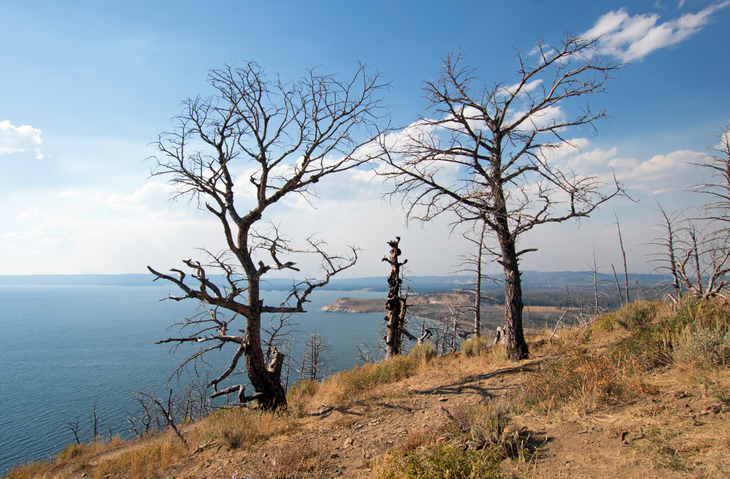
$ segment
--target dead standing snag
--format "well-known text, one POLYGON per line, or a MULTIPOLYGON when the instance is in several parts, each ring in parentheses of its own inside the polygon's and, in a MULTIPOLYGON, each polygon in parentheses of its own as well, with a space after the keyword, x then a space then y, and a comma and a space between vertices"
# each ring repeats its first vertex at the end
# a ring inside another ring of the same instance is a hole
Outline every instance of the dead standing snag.
POLYGON ((566 139, 569 131, 580 126, 590 126, 607 115, 603 110, 593 111, 589 104, 573 105, 574 101, 605 90, 605 82, 619 66, 594 52, 595 41, 567 36, 556 49, 542 42, 529 54, 517 53, 518 68, 515 82, 499 82, 479 88, 475 69, 463 65, 462 55, 448 56, 437 79, 425 82, 423 88, 431 106, 430 112, 434 118, 422 118, 401 132, 381 138, 381 156, 386 165, 379 173, 392 182, 391 195, 400 196, 409 219, 427 222, 448 211, 456 215, 455 223, 478 224, 483 221, 500 247, 491 251, 503 268, 505 293, 505 326, 508 356, 514 360, 527 358, 528 350, 523 334, 522 319, 523 308, 519 262, 523 254, 536 249, 518 249, 518 238, 536 226, 589 216, 596 208, 619 193, 619 184, 605 192, 602 178, 581 175, 551 160, 550 152, 573 145, 566 139))
POLYGON ((396 240, 387 242, 391 246, 390 257, 384 257, 382 261, 387 262, 391 265, 391 269, 388 279, 389 288, 388 293, 388 299, 385 307, 389 314, 384 318, 387 322, 386 345, 386 358, 401 354, 402 339, 403 333, 414 339, 405 329, 405 319, 407 308, 407 295, 401 298, 401 289, 402 281, 400 271, 400 267, 406 264, 407 260, 400 263, 398 259, 401 254, 399 247, 400 237, 396 237, 396 240))
MULTIPOLYGON (((237 346, 228 368, 208 384, 216 394, 237 394, 241 402, 257 399, 264 407, 273 408, 286 404, 285 391, 280 379, 284 356, 275 346, 274 338, 269 339, 266 349, 262 343, 262 316, 277 315, 284 321, 290 314, 305 312, 304 305, 314 290, 328 283, 332 276, 353 265, 358 257, 354 246, 347 255, 335 255, 327 251, 325 242, 309 238, 306 250, 296 250, 275 224, 263 228, 272 207, 286 196, 299 195, 309 200, 317 196, 313 186, 325 177, 355 168, 367 160, 356 155, 359 148, 379 135, 382 109, 378 95, 385 86, 377 73, 370 76, 362 64, 349 82, 312 70, 306 77, 289 82, 268 78, 258 64, 251 62, 240 68, 228 67, 210 72, 209 82, 216 94, 186 100, 175 131, 160 135, 154 175, 166 176, 176 188, 176 197, 185 196, 219 220, 227 248, 220 254, 208 253, 209 265, 190 260, 184 262, 191 274, 172 268, 173 274, 164 274, 149 268, 156 278, 171 282, 183 292, 180 296, 169 295, 172 300, 196 299, 204 308, 200 315, 187 319, 182 325, 190 334, 161 341, 167 343, 200 343, 202 348, 182 363, 194 362, 205 354, 231 342, 237 346), (260 283, 269 272, 285 270, 299 271, 294 262, 284 257, 296 253, 308 253, 320 256, 324 279, 307 279, 295 284, 284 302, 278 305, 267 305, 261 295, 260 283), (247 397, 241 384, 217 389, 235 370, 242 358, 254 393, 247 397)), ((282 328, 272 328, 272 335, 276 335, 282 328)))

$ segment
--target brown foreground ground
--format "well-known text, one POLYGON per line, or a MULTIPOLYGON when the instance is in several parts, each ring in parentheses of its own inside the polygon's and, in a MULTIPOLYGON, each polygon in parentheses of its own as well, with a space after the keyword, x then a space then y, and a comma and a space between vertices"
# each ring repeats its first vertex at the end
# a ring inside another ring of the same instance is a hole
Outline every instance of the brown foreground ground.
POLYGON ((726 364, 712 367, 684 364, 668 359, 641 366, 641 354, 615 354, 632 334, 628 329, 613 326, 611 317, 593 326, 560 331, 560 338, 531 345, 532 359, 515 364, 507 361, 499 347, 432 358, 414 355, 393 362, 363 367, 318 384, 304 384, 291 393, 289 411, 274 414, 245 409, 219 411, 205 420, 182 426, 187 445, 166 431, 136 441, 68 447, 55 461, 24 466, 11 472, 8 477, 113 478, 310 478, 355 477, 655 478, 730 478, 730 372, 726 364), (469 461, 484 461, 487 456, 496 467, 472 470, 469 461))

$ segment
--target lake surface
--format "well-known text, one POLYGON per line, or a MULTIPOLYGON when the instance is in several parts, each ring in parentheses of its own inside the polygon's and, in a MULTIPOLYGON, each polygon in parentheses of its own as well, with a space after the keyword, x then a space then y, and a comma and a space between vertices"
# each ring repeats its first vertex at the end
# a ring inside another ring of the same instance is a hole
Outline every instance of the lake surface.
MULTIPOLYGON (((177 330, 168 328, 181 319, 195 313, 197 304, 193 301, 158 301, 167 295, 168 286, 0 286, 0 474, 4 474, 12 465, 45 458, 56 453, 75 439, 63 425, 78 415, 84 440, 90 437, 90 416, 95 400, 103 423, 100 433, 107 434, 107 420, 121 437, 132 437, 126 429, 125 414, 136 409, 129 391, 146 390, 165 396, 167 378, 180 362, 198 347, 182 345, 173 355, 167 345, 154 345, 156 341, 176 335, 177 330)), ((317 329, 330 344, 328 369, 333 372, 349 368, 358 363, 358 346, 365 342, 372 346, 382 338, 383 313, 356 314, 321 311, 321 307, 343 296, 370 298, 384 297, 384 293, 318 291, 307 306, 308 313, 294 318, 298 324, 294 333, 291 357, 298 362, 303 340, 311 330, 317 329)), ((229 364, 232 350, 210 353, 211 376, 218 374, 229 364)), ((272 292, 265 294, 273 305, 284 294, 272 292)), ((296 379, 296 373, 292 373, 291 382, 296 379)))

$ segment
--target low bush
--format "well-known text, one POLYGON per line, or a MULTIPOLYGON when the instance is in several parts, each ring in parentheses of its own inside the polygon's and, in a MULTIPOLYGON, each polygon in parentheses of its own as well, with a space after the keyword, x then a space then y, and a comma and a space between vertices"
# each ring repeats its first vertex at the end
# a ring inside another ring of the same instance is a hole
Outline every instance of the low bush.
POLYGON ((203 423, 202 438, 203 442, 218 441, 231 449, 246 448, 286 429, 286 421, 280 413, 241 408, 231 410, 221 410, 211 416, 203 423))
POLYGON ((629 330, 633 330, 650 323, 656 317, 657 311, 657 304, 648 302, 638 301, 633 303, 628 304, 621 309, 615 312, 615 319, 617 324, 629 330))
POLYGON ((724 330, 718 330, 701 327, 696 328, 689 328, 685 331, 684 335, 677 340, 674 346, 672 355, 675 362, 685 364, 709 367, 714 366, 723 366, 730 365, 730 331, 724 330))
POLYGON ((500 470, 501 456, 495 448, 478 450, 467 449, 449 444, 443 443, 421 448, 407 452, 400 449, 391 450, 387 454, 382 468, 377 477, 385 479, 407 479, 411 478, 428 479, 461 478, 486 479, 502 477, 500 470))
POLYGON ((287 402, 296 402, 299 400, 311 397, 317 392, 319 385, 316 381, 309 379, 302 379, 302 380, 294 384, 287 393, 287 402))
POLYGON ((506 409, 494 406, 490 401, 476 406, 456 408, 446 411, 451 423, 445 427, 443 431, 448 432, 450 425, 452 430, 452 435, 460 442, 472 449, 495 449, 504 458, 515 458, 524 452, 517 430, 509 429, 510 417, 506 409))
POLYGON ((79 444, 73 443, 66 446, 61 451, 58 456, 59 461, 69 460, 78 457, 82 455, 90 449, 87 444, 79 444))
POLYGON ((468 357, 473 357, 480 356, 488 352, 490 348, 489 341, 483 337, 474 337, 466 340, 461 343, 461 350, 464 355, 468 357))
POLYGON ((425 363, 429 362, 435 358, 438 354, 435 347, 429 342, 428 342, 414 346, 408 353, 408 357, 425 363))

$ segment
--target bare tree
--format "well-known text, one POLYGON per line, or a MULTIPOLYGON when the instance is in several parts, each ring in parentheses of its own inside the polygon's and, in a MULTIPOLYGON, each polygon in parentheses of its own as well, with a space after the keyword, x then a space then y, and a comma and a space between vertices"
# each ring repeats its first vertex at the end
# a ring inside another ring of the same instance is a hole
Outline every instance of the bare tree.
POLYGON ((663 206, 657 200, 657 205, 661 214, 661 237, 653 241, 651 245, 660 249, 657 252, 652 254, 652 261, 659 263, 654 271, 665 271, 670 275, 672 282, 672 293, 668 293, 671 299, 676 302, 680 300, 682 295, 682 279, 679 272, 677 253, 678 253, 680 223, 681 221, 680 214, 676 212, 667 212, 663 206))
POLYGON ((81 443, 80 438, 81 427, 80 424, 80 418, 76 414, 72 420, 65 421, 61 427, 61 429, 69 430, 73 434, 76 445, 81 443))
POLYGON ((567 35, 557 49, 542 42, 528 55, 517 50, 518 67, 516 83, 498 82, 478 89, 476 70, 465 65, 461 55, 451 55, 445 59, 443 69, 436 79, 425 82, 424 87, 434 118, 422 118, 399 134, 381 138, 382 156, 387 165, 380 172, 393 182, 392 195, 401 196, 409 220, 429 221, 447 211, 456 213, 458 222, 485 222, 500 247, 492 251, 505 271, 505 324, 508 356, 514 360, 524 359, 529 355, 522 328, 523 306, 519 263, 521 256, 535 248, 518 249, 518 238, 538 225, 588 217, 597 207, 621 192, 618 184, 606 192, 606 182, 595 176, 580 175, 550 159, 551 151, 573 145, 565 138, 573 128, 592 125, 607 116, 604 110, 593 111, 588 103, 578 106, 574 115, 567 110, 585 96, 603 92, 611 73, 621 66, 595 53, 595 41, 567 35))
POLYGON ((625 249, 619 221, 614 211, 616 222, 619 244, 621 250, 623 262, 624 274, 625 298, 622 294, 622 291, 618 281, 615 269, 612 264, 613 271, 617 286, 618 292, 622 306, 630 303, 629 281, 628 278, 629 276, 625 249))
POLYGON ((703 211, 708 214, 703 216, 704 219, 719 222, 723 225, 724 229, 728 229, 727 225, 730 221, 730 123, 721 130, 719 144, 710 150, 710 154, 705 157, 706 161, 694 165, 709 171, 711 176, 708 182, 689 187, 689 190, 709 197, 711 201, 704 204, 703 211))
POLYGON ((467 230, 462 236, 475 248, 476 252, 468 252, 460 256, 461 262, 456 273, 468 273, 475 276, 475 282, 461 289, 461 290, 474 295, 473 305, 470 309, 474 316, 474 327, 473 332, 476 337, 481 337, 481 306, 483 299, 496 303, 498 302, 493 298, 482 294, 482 286, 485 279, 495 283, 499 280, 488 276, 483 273, 484 263, 484 257, 488 254, 488 249, 485 245, 486 234, 488 230, 487 223, 482 221, 476 225, 474 229, 467 230))
MULTIPOLYGON (((166 177, 176 188, 177 196, 187 197, 219 220, 227 250, 215 254, 208 252, 209 264, 191 260, 183 261, 192 273, 189 278, 183 270, 173 268, 174 276, 148 268, 157 278, 171 282, 182 290, 182 295, 169 297, 174 300, 194 299, 207 306, 201 315, 185 320, 183 327, 192 330, 189 334, 159 342, 199 344, 203 347, 184 363, 194 362, 205 354, 229 343, 238 346, 228 368, 208 384, 216 395, 237 393, 242 402, 258 399, 263 407, 272 408, 285 405, 287 397, 280 381, 284 355, 275 347, 262 348, 262 317, 306 312, 304 306, 313 290, 327 284, 332 276, 353 265, 357 258, 357 249, 352 247, 348 255, 334 255, 326 250, 326 242, 309 238, 307 248, 298 249, 281 233, 278 225, 262 226, 272 207, 285 197, 297 195, 310 201, 316 197, 315 184, 327 177, 355 168, 365 162, 357 150, 378 136, 383 112, 378 95, 385 86, 378 74, 370 75, 362 64, 349 82, 312 70, 306 77, 290 82, 269 78, 258 64, 251 62, 239 68, 229 67, 209 72, 209 82, 215 93, 208 97, 198 97, 186 100, 174 132, 160 134, 154 174, 166 177), (283 304, 267 305, 261 295, 260 284, 266 273, 286 270, 300 272, 293 260, 283 257, 294 253, 311 253, 321 257, 323 279, 306 279, 296 282, 283 304), (232 374, 243 356, 249 381, 256 393, 249 396, 243 394, 243 383, 219 391, 217 386, 232 374)), ((281 330, 272 326, 273 334, 281 330)))
POLYGON ((327 374, 326 364, 328 360, 328 353, 331 349, 330 345, 320 332, 315 329, 306 336, 302 356, 302 361, 300 371, 300 380, 305 379, 316 381, 327 374))
POLYGON ((730 227, 730 124, 722 130, 719 145, 711 150, 705 161, 695 165, 710 172, 709 181, 688 187, 688 190, 709 197, 710 201, 694 212, 668 213, 659 205, 663 220, 662 225, 662 237, 652 243, 665 251, 655 255, 654 260, 660 262, 659 268, 669 271, 673 280, 673 287, 677 301, 685 291, 697 298, 704 299, 720 295, 730 283, 730 227))

